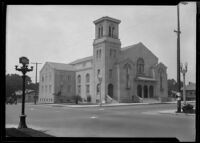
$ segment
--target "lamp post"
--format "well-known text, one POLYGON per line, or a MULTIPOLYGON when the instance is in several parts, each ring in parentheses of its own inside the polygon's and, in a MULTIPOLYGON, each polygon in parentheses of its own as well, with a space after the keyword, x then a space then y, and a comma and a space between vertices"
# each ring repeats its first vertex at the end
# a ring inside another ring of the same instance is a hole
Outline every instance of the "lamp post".
POLYGON ((22 58, 19 58, 19 63, 23 64, 22 65, 21 69, 20 67, 19 69, 17 65, 16 64, 15 68, 17 71, 21 71, 23 75, 22 76, 23 81, 22 86, 23 84, 22 91, 23 91, 22 94, 22 109, 20 117, 20 122, 18 128, 27 128, 26 122, 25 107, 25 83, 26 73, 32 71, 33 71, 33 67, 31 65, 31 69, 28 69, 28 66, 29 62, 28 58, 24 57, 20 57, 22 58))
POLYGON ((100 99, 100 108, 102 105, 101 92, 101 87, 102 77, 99 72, 97 75, 97 77, 99 81, 99 87, 100 85, 99 89, 100 99))
MULTIPOLYGON (((177 33, 177 77, 178 89, 179 94, 181 90, 180 77, 180 33, 181 33, 180 29, 180 25, 179 12, 179 3, 177 6, 177 30, 175 30, 173 31, 177 33)), ((181 103, 179 102, 176 104, 178 105, 177 108, 177 112, 181 112, 180 108, 181 110, 181 103)), ((180 3, 185 5, 188 3, 184 2, 182 2, 180 3)))
POLYGON ((185 67, 183 67, 182 63, 180 69, 180 70, 183 75, 183 96, 184 104, 186 104, 186 99, 185 86, 185 75, 187 72, 187 63, 185 63, 185 67))

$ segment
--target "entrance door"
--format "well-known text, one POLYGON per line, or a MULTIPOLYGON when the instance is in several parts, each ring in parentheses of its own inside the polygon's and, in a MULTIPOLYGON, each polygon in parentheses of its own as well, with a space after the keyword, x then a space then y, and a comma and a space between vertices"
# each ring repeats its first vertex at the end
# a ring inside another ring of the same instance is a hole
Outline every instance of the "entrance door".
POLYGON ((144 89, 144 98, 148 98, 148 88, 145 84, 144 89))
POLYGON ((149 88, 149 94, 150 98, 153 98, 154 92, 154 91, 152 84, 149 88))
POLYGON ((137 96, 141 97, 142 99, 142 87, 143 86, 139 85, 137 87, 137 96))
POLYGON ((110 84, 108 86, 108 94, 112 99, 113 97, 113 86, 114 85, 110 84))

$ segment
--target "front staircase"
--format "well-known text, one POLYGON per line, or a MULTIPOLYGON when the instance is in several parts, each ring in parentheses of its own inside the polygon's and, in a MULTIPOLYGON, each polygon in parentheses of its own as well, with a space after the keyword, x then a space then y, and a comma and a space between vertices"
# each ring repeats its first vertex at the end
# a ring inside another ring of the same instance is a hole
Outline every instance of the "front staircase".
POLYGON ((114 103, 112 104, 117 103, 119 102, 108 95, 106 95, 106 99, 108 100, 105 102, 111 104, 114 103))

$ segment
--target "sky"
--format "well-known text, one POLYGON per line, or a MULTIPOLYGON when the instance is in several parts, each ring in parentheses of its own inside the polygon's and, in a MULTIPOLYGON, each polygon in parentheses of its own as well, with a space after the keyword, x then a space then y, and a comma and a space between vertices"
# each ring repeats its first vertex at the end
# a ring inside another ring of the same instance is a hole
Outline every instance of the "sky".
MULTIPOLYGON (((164 63, 167 67, 168 79, 177 79, 177 34, 173 31, 177 29, 177 5, 172 6, 162 5, 163 6, 143 5, 139 6, 129 5, 124 6, 120 5, 116 6, 112 5, 107 6, 97 5, 8 5, 7 9, 6 28, 6 74, 22 74, 15 70, 15 65, 19 65, 19 59, 22 55, 28 58, 31 66, 34 66, 34 72, 28 72, 27 75, 31 77, 32 81, 35 82, 35 65, 30 63, 38 62, 43 64, 38 65, 38 75, 45 62, 69 63, 75 60, 93 55, 93 42, 95 34, 95 24, 92 22, 104 16, 112 17, 121 20, 119 27, 119 36, 122 48, 131 45, 141 42, 159 58, 159 62, 164 63)), ((190 2, 186 5, 180 4, 180 8, 181 50, 181 63, 188 62, 188 70, 186 74, 186 84, 189 82, 196 82, 196 2, 190 2)))

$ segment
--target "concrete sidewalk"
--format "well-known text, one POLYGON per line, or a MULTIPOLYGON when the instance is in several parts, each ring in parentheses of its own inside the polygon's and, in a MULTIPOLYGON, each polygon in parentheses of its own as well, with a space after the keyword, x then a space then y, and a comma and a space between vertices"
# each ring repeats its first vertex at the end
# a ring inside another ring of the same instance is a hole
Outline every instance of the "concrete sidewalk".
MULTIPOLYGON (((107 107, 122 106, 129 106, 142 105, 146 105, 161 104, 176 104, 177 102, 178 101, 174 101, 170 102, 163 102, 147 103, 118 103, 106 104, 102 104, 102 107, 107 107)), ((78 105, 80 104, 76 105, 62 104, 36 104, 40 106, 45 106, 60 107, 68 107, 77 108, 81 108, 96 107, 100 107, 100 106, 99 104, 91 105, 78 105)), ((187 101, 187 103, 194 103, 197 101, 187 101)))

